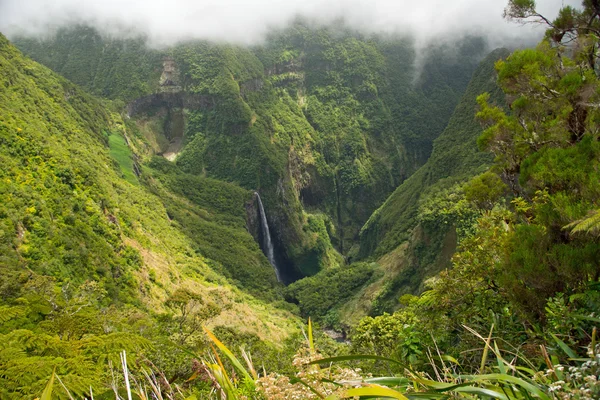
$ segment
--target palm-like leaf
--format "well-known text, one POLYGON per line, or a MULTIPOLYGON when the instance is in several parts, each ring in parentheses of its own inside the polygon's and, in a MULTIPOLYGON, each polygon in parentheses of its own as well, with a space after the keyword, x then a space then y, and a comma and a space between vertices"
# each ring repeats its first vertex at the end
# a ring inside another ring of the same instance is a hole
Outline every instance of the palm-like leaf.
POLYGON ((575 221, 569 224, 564 227, 566 229, 570 229, 571 233, 583 233, 596 235, 600 235, 600 210, 594 210, 589 212, 587 216, 581 219, 575 221))

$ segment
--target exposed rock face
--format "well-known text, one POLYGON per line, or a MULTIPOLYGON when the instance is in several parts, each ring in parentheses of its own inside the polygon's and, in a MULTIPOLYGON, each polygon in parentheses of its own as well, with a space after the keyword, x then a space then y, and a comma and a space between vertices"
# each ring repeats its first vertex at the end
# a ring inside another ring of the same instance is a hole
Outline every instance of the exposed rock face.
POLYGON ((168 112, 163 128, 165 137, 169 140, 169 146, 163 154, 164 157, 171 161, 174 161, 182 148, 185 131, 185 126, 186 124, 184 111, 180 108, 170 108, 166 111, 168 112))
POLYGON ((256 242, 259 242, 259 226, 260 222, 258 218, 258 210, 257 197, 253 195, 251 200, 245 204, 246 214, 246 223, 247 229, 251 235, 252 235, 256 242))
POLYGON ((128 104, 127 109, 128 116, 132 117, 143 113, 153 109, 158 109, 163 107, 170 108, 190 109, 201 110, 207 110, 213 108, 216 102, 213 96, 193 94, 180 92, 176 93, 162 92, 139 98, 128 104))
POLYGON ((174 93, 179 92, 183 89, 178 85, 179 78, 179 74, 176 65, 175 60, 168 56, 163 59, 163 71, 160 78, 159 83, 161 92, 165 92, 174 93))
POLYGON ((216 99, 212 96, 202 95, 187 93, 175 90, 179 86, 167 86, 162 87, 174 89, 172 92, 164 91, 137 99, 128 104, 127 109, 127 113, 129 117, 134 117, 138 115, 149 114, 164 115, 165 118, 162 132, 156 134, 162 134, 169 143, 162 150, 162 155, 169 160, 174 161, 183 147, 186 122, 184 109, 197 110, 205 110, 212 109, 215 105, 216 99))
POLYGON ((265 70, 265 74, 268 76, 275 75, 292 72, 298 72, 302 69, 303 65, 303 59, 291 59, 291 60, 275 64, 272 67, 265 70))

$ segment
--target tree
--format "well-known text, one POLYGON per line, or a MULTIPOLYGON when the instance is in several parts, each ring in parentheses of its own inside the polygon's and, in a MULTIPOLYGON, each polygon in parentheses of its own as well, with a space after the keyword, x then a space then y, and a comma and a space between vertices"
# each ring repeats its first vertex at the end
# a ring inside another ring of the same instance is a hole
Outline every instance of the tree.
POLYGON ((534 0, 510 0, 504 14, 507 19, 525 23, 539 23, 548 26, 546 37, 536 48, 516 51, 505 61, 500 61, 496 64, 499 84, 507 95, 511 110, 510 116, 499 108, 489 104, 487 95, 480 96, 478 100, 481 107, 478 116, 487 128, 479 140, 479 145, 495 154, 498 169, 516 196, 526 196, 519 183, 521 164, 527 157, 545 147, 565 148, 579 142, 587 134, 597 137, 600 132, 600 97, 598 91, 598 56, 600 20, 598 0, 585 0, 581 9, 575 9, 569 6, 563 7, 553 22, 536 11, 534 0))
POLYGON ((505 11, 506 18, 524 23, 539 23, 548 26, 546 37, 536 48, 516 51, 504 61, 497 61, 498 82, 507 96, 510 114, 490 103, 487 94, 479 96, 480 109, 478 117, 486 127, 478 142, 481 147, 492 152, 496 158, 495 170, 512 189, 514 220, 508 228, 511 232, 500 260, 496 283, 508 300, 532 321, 544 321, 546 300, 560 292, 567 294, 580 292, 589 281, 598 279, 600 247, 593 236, 573 235, 564 227, 580 227, 576 230, 593 230, 596 218, 584 216, 599 207, 597 201, 600 191, 598 166, 600 150, 600 83, 598 79, 598 58, 600 15, 597 1, 584 1, 581 9, 563 7, 553 22, 537 12, 533 0, 510 0, 505 11))
POLYGON ((504 11, 504 17, 509 20, 515 21, 525 24, 530 23, 546 25, 548 29, 546 33, 546 38, 557 47, 569 47, 573 52, 575 58, 587 63, 587 67, 599 74, 598 65, 599 52, 598 39, 600 35, 600 0, 583 0, 581 9, 577 9, 570 6, 561 7, 557 18, 552 21, 537 11, 535 0, 510 0, 504 11))
POLYGON ((200 332, 203 323, 207 320, 218 315, 222 311, 219 307, 213 303, 206 303, 201 296, 186 289, 177 289, 167 300, 166 305, 174 311, 173 321, 176 326, 175 339, 180 345, 184 345, 192 336, 200 332))

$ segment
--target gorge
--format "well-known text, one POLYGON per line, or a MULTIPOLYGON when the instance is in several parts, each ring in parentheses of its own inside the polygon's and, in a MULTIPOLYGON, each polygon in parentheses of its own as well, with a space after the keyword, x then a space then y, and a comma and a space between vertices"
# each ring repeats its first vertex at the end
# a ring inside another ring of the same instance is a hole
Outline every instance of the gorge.
POLYGON ((438 37, 424 45, 416 34, 366 31, 343 19, 321 24, 299 17, 267 31, 263 41, 246 44, 194 39, 159 45, 134 31, 121 36, 84 24, 64 24, 46 35, 0 37, 0 398, 90 398, 139 397, 256 399, 376 398, 589 399, 600 396, 597 332, 600 303, 600 208, 600 102, 599 57, 600 6, 591 0, 576 8, 564 6, 555 20, 540 18, 531 0, 507 0, 506 18, 545 25, 549 30, 537 47, 510 50, 490 47, 489 35, 476 30, 438 37))

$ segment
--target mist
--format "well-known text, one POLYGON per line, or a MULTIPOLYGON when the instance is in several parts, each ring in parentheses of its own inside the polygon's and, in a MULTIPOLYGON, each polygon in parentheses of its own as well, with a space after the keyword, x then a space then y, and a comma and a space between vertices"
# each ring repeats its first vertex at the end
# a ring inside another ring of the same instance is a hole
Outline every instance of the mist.
MULTIPOLYGON (((347 24, 366 33, 412 34, 418 43, 426 43, 433 38, 456 36, 465 33, 484 33, 492 45, 524 46, 539 40, 545 28, 538 26, 521 26, 504 21, 501 14, 508 0, 253 0, 16 0, 1 0, 0 5, 0 31, 10 37, 17 35, 45 35, 69 24, 87 24, 95 27, 105 34, 116 35, 145 35, 154 45, 168 45, 180 41, 192 39, 203 39, 248 44, 258 44, 271 29, 281 28, 299 15, 321 24, 341 19, 347 24)), ((581 0, 539 0, 538 11, 552 19, 562 5, 579 6, 581 0)))

